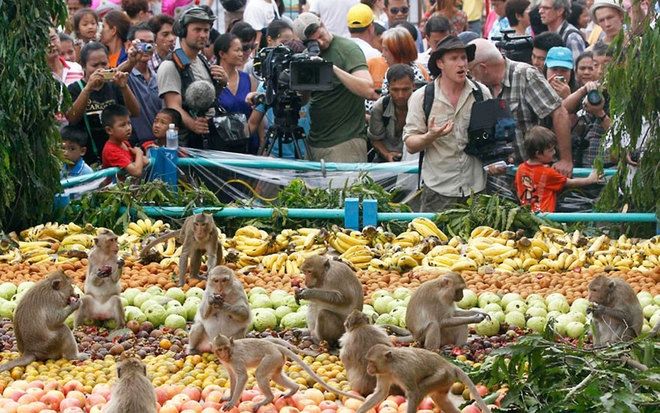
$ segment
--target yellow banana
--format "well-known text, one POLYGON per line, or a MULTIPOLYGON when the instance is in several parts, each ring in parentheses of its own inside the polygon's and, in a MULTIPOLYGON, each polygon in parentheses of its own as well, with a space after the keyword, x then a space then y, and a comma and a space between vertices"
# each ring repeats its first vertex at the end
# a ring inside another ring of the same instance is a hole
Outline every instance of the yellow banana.
POLYGON ((477 263, 472 260, 468 258, 463 258, 454 263, 451 267, 451 271, 459 272, 469 270, 476 271, 477 269, 477 263))
POLYGON ((134 222, 130 222, 128 225, 128 229, 132 231, 134 233, 140 236, 144 235, 144 231, 143 228, 136 223, 134 222))
POLYGON ((437 226, 434 222, 427 218, 420 217, 413 219, 409 226, 409 229, 413 229, 419 233, 424 237, 434 236, 438 238, 441 242, 447 242, 448 238, 437 226))

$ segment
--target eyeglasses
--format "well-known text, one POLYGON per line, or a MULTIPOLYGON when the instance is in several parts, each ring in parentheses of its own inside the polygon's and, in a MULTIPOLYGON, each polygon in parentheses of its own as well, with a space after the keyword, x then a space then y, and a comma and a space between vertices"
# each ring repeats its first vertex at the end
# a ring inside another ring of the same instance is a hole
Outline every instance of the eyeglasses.
POLYGON ((246 44, 242 45, 242 50, 243 52, 247 52, 252 50, 256 48, 256 44, 254 43, 249 43, 251 44, 246 44))
POLYGON ((400 8, 398 7, 393 7, 389 9, 391 14, 395 15, 400 14, 407 14, 409 11, 409 7, 405 7, 405 6, 400 8))

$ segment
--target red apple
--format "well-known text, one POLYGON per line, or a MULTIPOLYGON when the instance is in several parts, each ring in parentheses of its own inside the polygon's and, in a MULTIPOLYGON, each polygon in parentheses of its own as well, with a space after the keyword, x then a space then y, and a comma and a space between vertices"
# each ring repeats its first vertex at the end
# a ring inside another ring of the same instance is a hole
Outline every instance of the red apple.
POLYGON ((85 413, 85 412, 82 408, 78 407, 69 407, 61 411, 61 413, 85 413))
POLYGON ((43 381, 39 380, 35 380, 33 381, 28 383, 27 388, 37 388, 44 389, 45 384, 43 381))
POLYGON ((300 412, 296 407, 290 406, 286 406, 279 410, 279 413, 300 413, 300 412))
POLYGON ((193 400, 187 400, 189 401, 185 402, 181 405, 181 409, 182 411, 187 410, 194 411, 198 413, 202 411, 203 409, 201 405, 197 401, 193 400))
POLYGON ((465 407, 461 410, 461 413, 481 413, 481 411, 474 403, 465 407))
POLYGON ((72 380, 64 384, 63 388, 63 392, 66 396, 71 391, 75 390, 82 391, 84 387, 82 383, 80 381, 76 380, 72 380))
POLYGON ((258 409, 256 413, 278 413, 278 411, 271 402, 268 405, 262 406, 258 409))
POLYGON ((220 410, 217 408, 207 407, 203 409, 201 413, 220 413, 220 410))
POLYGON ((26 394, 26 392, 22 390, 15 388, 9 387, 5 389, 5 393, 8 393, 4 395, 4 396, 9 398, 17 402, 22 396, 26 394))
POLYGON ((479 384, 475 386, 479 394, 482 398, 487 396, 489 393, 489 391, 487 387, 481 384, 479 384))
POLYGON ((222 408, 222 404, 218 402, 206 401, 202 404, 203 409, 204 408, 211 408, 220 410, 222 408))
POLYGON ((99 383, 94 386, 92 390, 92 394, 98 394, 102 396, 107 400, 109 399, 111 392, 111 387, 107 384, 103 383, 99 383))
POLYGON ((254 409, 254 403, 251 401, 244 401, 239 404, 238 409, 239 412, 250 412, 252 413, 254 409))
POLYGON ((321 409, 317 406, 319 405, 308 405, 303 408, 302 413, 321 413, 321 409))
POLYGON ((217 385, 207 385, 202 391, 202 392, 201 396, 202 400, 206 400, 208 396, 211 392, 218 391, 224 392, 224 388, 221 387, 217 385))
POLYGON ((166 401, 170 399, 167 389, 163 386, 160 386, 155 388, 155 393, 157 402, 162 405, 165 404, 166 401))
POLYGON ((190 397, 187 395, 182 393, 180 393, 171 398, 172 403, 179 406, 186 402, 190 400, 190 397))
POLYGON ((434 404, 431 398, 427 397, 425 397, 418 406, 418 410, 433 410, 434 406, 434 404))
POLYGON ((49 406, 50 409, 59 410, 61 402, 65 399, 64 395, 61 391, 55 390, 49 390, 40 400, 49 406))
POLYGON ((338 409, 338 405, 334 402, 332 401, 324 400, 319 403, 319 408, 322 410, 336 410, 338 409))
POLYGON ((172 404, 166 404, 159 409, 159 413, 179 413, 179 409, 175 406, 172 404))
POLYGON ((87 396, 86 403, 86 407, 90 409, 93 405, 94 406, 107 403, 107 401, 105 397, 100 394, 91 394, 87 396))
POLYGON ((199 401, 201 397, 201 391, 199 388, 195 387, 187 387, 183 390, 183 394, 185 394, 189 396, 191 400, 195 401, 199 401))
POLYGON ((260 395, 260 392, 256 390, 246 390, 242 392, 241 399, 240 399, 242 402, 246 401, 250 401, 254 399, 256 396, 260 395))
POLYGON ((224 389, 219 389, 221 390, 214 390, 210 392, 205 396, 203 396, 204 401, 207 402, 220 403, 224 395, 224 389))
POLYGON ((46 391, 41 388, 37 387, 31 387, 26 390, 26 393, 31 395, 35 397, 38 401, 39 400, 46 394, 46 391))
POLYGON ((80 401, 79 399, 75 398, 66 398, 60 402, 60 410, 64 411, 68 408, 79 408, 81 409, 85 406, 84 401, 80 401))
POLYGON ((12 383, 12 387, 20 389, 25 391, 29 386, 29 382, 25 380, 17 380, 12 383))
POLYGON ((93 405, 89 411, 89 413, 102 413, 103 411, 103 406, 105 405, 95 405, 94 407, 93 405))
POLYGON ((18 403, 21 405, 27 405, 33 402, 39 401, 38 400, 35 396, 28 393, 23 394, 18 400, 18 403))
POLYGON ((60 390, 61 387, 57 381, 47 381, 44 386, 44 390, 48 391, 51 390, 60 390))

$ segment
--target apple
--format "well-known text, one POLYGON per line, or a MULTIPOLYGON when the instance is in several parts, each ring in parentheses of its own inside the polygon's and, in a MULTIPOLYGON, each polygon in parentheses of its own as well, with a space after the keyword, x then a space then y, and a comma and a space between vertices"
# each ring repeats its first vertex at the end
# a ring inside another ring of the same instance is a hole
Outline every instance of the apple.
POLYGON ((478 301, 479 307, 484 308, 487 304, 492 303, 498 303, 501 301, 500 297, 496 294, 492 292, 486 292, 484 293, 483 293, 479 296, 478 301))
POLYGON ((338 409, 338 405, 335 402, 327 400, 324 400, 319 403, 319 407, 322 411, 325 410, 336 410, 338 409))
POLYGON ((530 318, 527 322, 526 327, 537 333, 540 333, 544 331, 546 326, 547 321, 545 317, 537 316, 535 316, 530 318))
POLYGON ((482 307, 482 310, 487 313, 501 311, 503 311, 503 309, 499 304, 495 303, 489 303, 482 307))
POLYGON ((55 410, 59 410, 61 402, 65 399, 64 394, 60 391, 55 390, 51 390, 41 397, 40 401, 44 403, 50 408, 55 410))
POLYGON ((544 308, 534 307, 529 307, 526 312, 525 314, 530 317, 541 317, 545 318, 547 316, 547 312, 544 308))
POLYGON ((513 311, 517 311, 524 314, 527 309, 527 305, 521 300, 514 300, 516 301, 511 301, 505 308, 505 313, 509 313, 513 311))
POLYGON ((81 391, 84 387, 82 383, 80 381, 76 380, 71 380, 69 381, 63 385, 62 390, 62 391, 66 397, 70 391, 78 390, 76 391, 81 391))
POLYGON ((506 308, 508 304, 514 301, 521 301, 523 300, 519 293, 507 293, 503 295, 501 299, 501 303, 502 307, 506 308))
POLYGON ((512 311, 505 315, 505 321, 508 325, 517 327, 521 328, 525 328, 526 322, 524 314, 518 311, 512 311))
POLYGON ((162 406, 165 402, 169 400, 170 398, 168 394, 167 389, 162 386, 159 386, 155 388, 155 393, 157 402, 162 406))
POLYGON ((179 409, 175 406, 172 404, 166 404, 159 409, 159 413, 179 413, 179 409))
POLYGON ((566 313, 568 312, 570 308, 567 302, 563 299, 556 298, 553 300, 548 302, 548 306, 547 307, 548 311, 558 311, 562 313, 566 313))
POLYGON ((584 324, 576 321, 572 321, 566 325, 566 333, 569 337, 573 338, 577 338, 583 335, 585 331, 585 329, 584 324))
POLYGON ((300 413, 299 409, 295 408, 297 407, 289 406, 283 406, 279 411, 279 413, 300 413))
POLYGON ((314 388, 310 388, 304 391, 304 397, 310 399, 314 401, 316 405, 319 405, 324 399, 324 393, 319 390, 314 388))
POLYGON ((84 401, 82 403, 79 399, 75 398, 66 398, 60 402, 60 410, 63 411, 69 408, 77 408, 81 409, 85 406, 84 401))
POLYGON ((108 400, 106 398, 99 394, 91 394, 87 396, 86 405, 87 408, 91 408, 92 406, 101 405, 107 403, 108 400))
POLYGON ((586 314, 586 311, 590 304, 589 301, 583 298, 578 298, 571 304, 570 309, 571 312, 579 312, 585 314, 586 314))
POLYGON ((188 400, 182 404, 180 408, 182 412, 187 410, 198 413, 202 411, 202 407, 199 403, 198 401, 192 400, 188 400))
POLYGON ((306 405, 302 411, 303 413, 307 412, 308 413, 321 413, 321 409, 316 405, 306 405))
POLYGON ((459 308, 464 309, 468 309, 474 307, 478 305, 478 296, 472 290, 468 289, 463 289, 463 297, 457 304, 459 308))

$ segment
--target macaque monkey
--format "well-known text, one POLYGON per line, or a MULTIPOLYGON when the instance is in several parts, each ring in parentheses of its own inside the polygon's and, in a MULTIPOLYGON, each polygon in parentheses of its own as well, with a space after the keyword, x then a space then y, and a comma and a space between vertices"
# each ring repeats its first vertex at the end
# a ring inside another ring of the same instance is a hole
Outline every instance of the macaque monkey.
POLYGON ((327 390, 342 396, 365 400, 361 397, 349 394, 334 388, 326 383, 298 356, 292 351, 287 348, 269 340, 247 338, 235 340, 220 334, 213 339, 213 352, 229 373, 231 390, 229 400, 221 409, 227 411, 236 406, 248 380, 247 368, 256 368, 255 377, 259 388, 266 398, 253 406, 255 413, 260 407, 268 404, 274 400, 274 396, 270 388, 270 380, 289 390, 283 397, 290 397, 299 390, 299 385, 293 381, 283 373, 282 369, 288 357, 298 364, 323 387, 327 390))
POLYGON ((188 267, 190 255, 190 276, 199 279, 206 279, 199 274, 203 252, 207 254, 207 270, 210 271, 218 264, 223 264, 223 255, 222 246, 218 239, 219 231, 215 225, 212 214, 202 213, 187 217, 183 225, 180 230, 175 231, 162 235, 151 242, 142 249, 141 257, 144 257, 152 247, 172 237, 176 237, 178 242, 182 244, 182 249, 179 261, 179 286, 185 285, 185 274, 188 267))
POLYGON ((599 275, 592 280, 589 285, 589 299, 592 303, 588 310, 592 315, 592 330, 594 346, 600 346, 633 339, 640 334, 644 319, 641 306, 632 287, 621 278, 609 278, 603 275, 599 275))
POLYGON ((153 385, 147 376, 146 370, 146 366, 140 359, 133 357, 125 358, 118 362, 116 367, 118 380, 114 385, 109 403, 103 409, 103 413, 157 413, 157 404, 153 385))
POLYGON ((305 276, 305 288, 295 291, 296 300, 303 299, 310 301, 307 313, 307 322, 313 341, 317 344, 324 340, 331 346, 336 346, 344 331, 344 322, 353 309, 361 311, 363 306, 363 291, 362 286, 354 271, 347 264, 318 255, 307 258, 303 263, 301 269, 305 276))
POLYGON ((208 279, 202 301, 189 334, 189 353, 212 352, 212 338, 220 334, 233 338, 244 338, 251 321, 251 312, 248 304, 248 300, 242 284, 235 276, 234 272, 230 268, 223 266, 218 266, 210 270, 208 279))
POLYGON ((81 305, 76 314, 74 323, 76 327, 89 321, 114 319, 118 328, 123 328, 125 324, 124 310, 120 299, 121 287, 119 283, 124 263, 118 256, 119 248, 116 235, 111 230, 103 230, 94 240, 95 246, 89 254, 87 275, 85 282, 85 294, 82 299, 81 305))
POLYGON ((344 323, 346 332, 342 336, 339 341, 341 346, 339 356, 345 368, 349 382, 350 382, 353 390, 363 395, 367 395, 372 393, 376 386, 376 377, 367 374, 367 365, 366 354, 375 344, 382 344, 387 346, 391 346, 391 342, 388 336, 383 329, 370 324, 367 315, 357 310, 353 310, 346 319, 344 323))
POLYGON ((55 271, 28 290, 18 304, 14 315, 14 331, 18 350, 21 356, 0 366, 0 372, 9 370, 18 366, 25 366, 34 361, 56 360, 63 358, 70 360, 86 358, 79 356, 75 339, 73 333, 65 324, 65 319, 80 306, 80 300, 74 290, 70 279, 61 271, 55 271))
POLYGON ((457 308, 454 302, 459 301, 463 298, 463 289, 467 287, 465 282, 459 274, 452 272, 448 273, 434 280, 425 282, 414 292, 409 302, 406 314, 406 327, 412 334, 414 339, 427 349, 438 350, 445 345, 462 345, 466 343, 468 334, 467 324, 480 322, 489 317, 486 313, 474 310, 462 310, 457 308))
POLYGON ((436 353, 420 348, 407 347, 395 348, 380 343, 371 348, 367 354, 367 373, 377 377, 377 384, 374 393, 368 396, 366 402, 358 409, 357 413, 365 413, 376 406, 388 396, 390 388, 393 384, 399 385, 404 391, 408 403, 407 408, 407 413, 412 413, 416 412, 418 405, 426 395, 430 396, 437 407, 441 408, 443 413, 461 413, 448 398, 448 392, 455 381, 461 381, 467 386, 474 397, 477 404, 483 412, 490 413, 490 410, 480 396, 473 382, 460 368, 452 364, 436 353))

